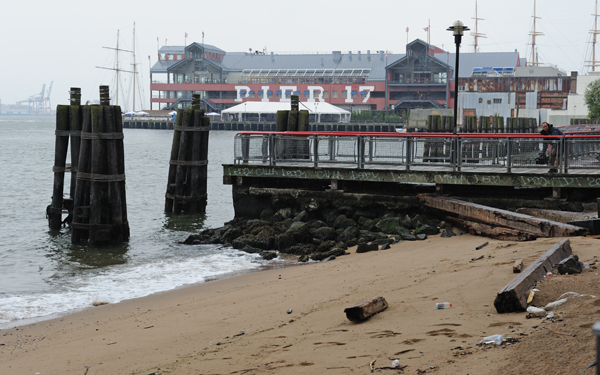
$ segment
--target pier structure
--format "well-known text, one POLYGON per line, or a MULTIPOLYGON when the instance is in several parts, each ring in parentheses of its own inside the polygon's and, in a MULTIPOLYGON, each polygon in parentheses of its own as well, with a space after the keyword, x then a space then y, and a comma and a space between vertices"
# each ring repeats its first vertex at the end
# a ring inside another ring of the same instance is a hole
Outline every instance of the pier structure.
POLYGON ((223 165, 224 183, 234 185, 234 205, 238 194, 251 194, 252 188, 268 188, 287 189, 291 186, 314 191, 329 192, 351 191, 370 194, 384 192, 392 197, 406 186, 418 191, 429 189, 439 194, 480 195, 496 198, 500 196, 511 197, 534 191, 538 199, 554 200, 554 207, 559 207, 566 196, 598 195, 600 191, 600 135, 569 133, 565 136, 542 136, 536 133, 507 133, 497 134, 463 133, 454 134, 440 133, 281 132, 267 133, 242 132, 235 135, 234 160, 232 164, 223 165), (278 145, 291 141, 306 143, 305 154, 297 152, 291 157, 278 145), (546 150, 554 150, 554 156, 548 159, 546 150), (557 173, 549 172, 556 167, 557 173), (538 189, 547 189, 542 194, 538 189))

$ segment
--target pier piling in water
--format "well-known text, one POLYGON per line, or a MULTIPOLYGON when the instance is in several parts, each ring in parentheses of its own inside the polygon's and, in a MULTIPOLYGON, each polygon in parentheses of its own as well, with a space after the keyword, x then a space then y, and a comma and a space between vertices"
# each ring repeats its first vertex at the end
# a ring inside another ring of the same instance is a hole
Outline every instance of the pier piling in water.
POLYGON ((81 111, 81 144, 78 154, 78 170, 74 192, 72 231, 72 243, 78 243, 87 239, 91 244, 114 243, 121 243, 129 240, 129 228, 126 205, 123 136, 120 106, 110 106, 108 86, 100 86, 100 105, 84 106, 81 111))
POLYGON ((81 94, 79 88, 71 88, 70 95, 70 105, 58 105, 56 111, 56 125, 55 158, 53 170, 54 174, 54 179, 52 199, 52 203, 47 209, 47 214, 49 223, 49 227, 53 230, 60 230, 63 224, 70 224, 73 205, 73 196, 74 196, 80 144, 81 122, 80 100, 81 94), (69 193, 69 198, 64 198, 64 180, 66 172, 71 172, 71 179, 69 193), (67 165, 66 161, 69 148, 69 139, 71 146, 71 164, 67 165), (68 214, 64 221, 62 218, 63 211, 68 214))
POLYGON ((190 109, 177 111, 177 122, 175 126, 169 167, 167 191, 165 195, 165 213, 187 214, 205 213, 207 201, 207 172, 208 144, 210 124, 210 119, 205 116, 205 111, 199 108, 200 97, 197 93, 192 96, 192 105, 190 109))

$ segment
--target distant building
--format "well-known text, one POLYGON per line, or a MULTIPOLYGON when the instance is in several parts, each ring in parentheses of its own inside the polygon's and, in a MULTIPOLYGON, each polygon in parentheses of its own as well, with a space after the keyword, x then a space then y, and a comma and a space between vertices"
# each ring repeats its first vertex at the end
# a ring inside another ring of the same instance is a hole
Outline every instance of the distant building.
MULTIPOLYGON (((454 108, 454 73, 455 55, 418 39, 406 45, 407 54, 393 54, 383 51, 315 53, 295 53, 279 54, 265 51, 227 52, 211 45, 193 43, 185 47, 167 46, 160 48, 158 60, 151 69, 151 109, 171 109, 175 104, 182 108, 190 104, 192 93, 200 93, 203 105, 210 111, 219 111, 244 102, 288 102, 292 94, 299 95, 301 102, 326 102, 350 111, 370 110, 374 111, 389 110, 399 114, 415 108, 454 108)), ((577 79, 553 67, 527 67, 524 58, 515 52, 460 53, 459 90, 459 118, 465 115, 493 115, 546 118, 550 110, 566 110, 569 96, 575 89, 571 82, 577 79)))

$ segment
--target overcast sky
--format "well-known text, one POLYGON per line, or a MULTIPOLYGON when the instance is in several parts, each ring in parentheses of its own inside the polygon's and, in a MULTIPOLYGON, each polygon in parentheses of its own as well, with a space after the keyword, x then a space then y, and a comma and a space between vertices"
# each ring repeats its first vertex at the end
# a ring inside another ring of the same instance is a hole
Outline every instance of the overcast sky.
MULTIPOLYGON (((68 104, 69 87, 82 87, 82 101, 98 99, 98 86, 105 85, 115 86, 114 71, 97 67, 114 68, 115 51, 104 47, 116 47, 119 30, 119 48, 129 50, 133 48, 133 25, 135 21, 135 42, 138 76, 142 81, 142 97, 136 99, 136 109, 149 107, 149 65, 156 63, 158 46, 200 42, 204 31, 204 42, 230 52, 242 52, 266 48, 268 52, 287 52, 374 51, 385 50, 395 53, 405 53, 406 43, 418 38, 427 41, 427 33, 424 29, 430 24, 430 43, 451 52, 455 50, 453 38, 447 28, 459 19, 475 32, 475 0, 393 0, 344 0, 309 0, 289 2, 279 0, 175 1, 120 1, 108 0, 94 3, 83 1, 61 0, 50 1, 30 0, 11 3, 0 12, 0 99, 3 104, 12 104, 40 94, 44 83, 47 91, 52 81, 51 105, 68 104)), ((536 41, 540 62, 556 65, 564 71, 586 73, 585 61, 591 60, 591 33, 594 23, 595 0, 537 0, 537 31, 543 33, 536 41)), ((488 37, 479 39, 479 52, 506 52, 516 50, 529 61, 531 57, 531 33, 533 29, 534 0, 478 0, 479 31, 488 37)), ((469 34, 463 38, 461 52, 473 52, 474 37, 469 34)), ((120 69, 133 69, 122 52, 120 69)), ((122 83, 121 87, 131 86, 131 75, 123 75, 129 82, 122 83)), ((122 93, 120 100, 131 99, 131 94, 122 93)), ((597 56, 600 61, 600 45, 597 56)))

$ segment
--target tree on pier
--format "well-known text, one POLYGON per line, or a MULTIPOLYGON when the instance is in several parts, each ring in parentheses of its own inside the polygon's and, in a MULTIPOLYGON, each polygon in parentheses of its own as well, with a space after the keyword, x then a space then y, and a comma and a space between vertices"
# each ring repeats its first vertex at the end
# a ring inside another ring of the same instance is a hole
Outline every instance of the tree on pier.
POLYGON ((584 95, 585 103, 588 108, 588 118, 592 120, 596 124, 600 119, 600 79, 598 79, 589 84, 586 89, 584 95))

